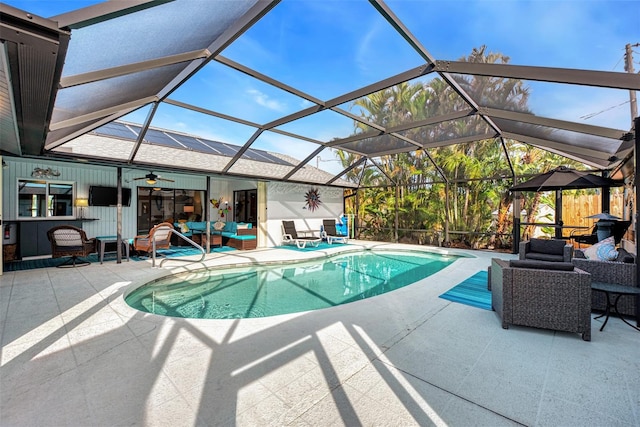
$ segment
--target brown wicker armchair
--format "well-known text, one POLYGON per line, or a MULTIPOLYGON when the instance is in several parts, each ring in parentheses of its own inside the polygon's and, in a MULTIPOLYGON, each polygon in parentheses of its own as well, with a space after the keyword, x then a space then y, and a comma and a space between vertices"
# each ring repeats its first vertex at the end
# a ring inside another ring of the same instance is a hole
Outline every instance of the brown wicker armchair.
POLYGON ((536 261, 515 261, 511 262, 493 258, 491 269, 491 287, 493 308, 501 318, 503 328, 508 329, 509 325, 516 325, 579 333, 586 342, 591 340, 591 280, 589 274, 577 268, 570 271, 564 270, 552 270, 511 266, 524 263, 556 265, 560 268, 573 268, 571 264, 554 262, 548 263, 536 261))
POLYGON ((153 240, 155 236, 155 249, 169 249, 171 244, 170 239, 174 227, 172 223, 164 222, 153 227, 147 235, 139 235, 134 237, 133 242, 133 249, 137 252, 151 253, 153 249, 153 240))
POLYGON ((71 258, 56 267, 73 267, 90 265, 89 261, 80 259, 79 257, 86 257, 95 251, 95 238, 88 239, 84 230, 74 226, 68 225, 61 225, 52 228, 47 231, 48 238, 51 243, 52 253, 52 258, 65 257, 71 258))

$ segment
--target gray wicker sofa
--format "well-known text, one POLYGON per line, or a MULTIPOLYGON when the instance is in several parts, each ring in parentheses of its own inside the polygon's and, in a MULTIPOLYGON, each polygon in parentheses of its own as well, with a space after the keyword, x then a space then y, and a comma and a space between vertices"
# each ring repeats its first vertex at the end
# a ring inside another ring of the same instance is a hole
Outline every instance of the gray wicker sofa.
POLYGON ((565 241, 560 239, 545 239, 531 238, 530 240, 520 242, 519 247, 519 259, 524 260, 526 259, 531 260, 547 261, 564 262, 570 262, 573 255, 573 245, 569 244, 565 241))
POLYGON ((509 261, 493 258, 491 269, 491 287, 493 308, 501 318, 503 329, 508 329, 509 325, 516 325, 579 333, 585 341, 591 341, 591 277, 588 273, 568 263, 528 261, 513 260, 509 261))
MULTIPOLYGON (((572 262, 576 267, 591 274, 592 281, 620 284, 630 286, 637 286, 635 257, 625 251, 619 250, 618 260, 614 261, 603 261, 586 258, 582 250, 576 248, 572 262)), ((623 295, 618 302, 618 309, 621 314, 628 316, 636 316, 636 297, 629 295, 623 295)), ((604 311, 606 307, 606 298, 604 292, 592 291, 592 309, 598 311, 604 311)))

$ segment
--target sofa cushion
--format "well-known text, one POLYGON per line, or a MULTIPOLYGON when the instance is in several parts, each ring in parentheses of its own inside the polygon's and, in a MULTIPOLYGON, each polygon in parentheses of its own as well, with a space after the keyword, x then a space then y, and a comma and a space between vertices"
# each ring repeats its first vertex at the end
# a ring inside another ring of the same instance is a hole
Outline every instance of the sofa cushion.
POLYGON ((570 263, 564 262, 538 261, 539 260, 512 260, 508 263, 510 267, 519 268, 541 269, 548 270, 570 271, 574 271, 574 265, 570 263))
POLYGON ((554 254, 539 252, 528 252, 524 255, 526 260, 535 260, 553 262, 563 262, 564 260, 563 255, 554 254))
POLYGON ((196 221, 190 222, 192 221, 187 221, 187 223, 186 223, 191 230, 205 231, 206 229, 206 222, 204 221, 196 221))
POLYGON ((257 239, 257 236, 253 235, 236 235, 238 234, 231 236, 230 237, 237 240, 252 240, 257 239))
POLYGON ((222 231, 234 234, 237 232, 237 223, 232 221, 227 221, 222 231))
POLYGON ((587 259, 593 259, 603 261, 610 261, 614 260, 618 257, 618 253, 615 247, 615 241, 613 235, 584 250, 584 254, 587 259))
POLYGON ((567 243, 563 240, 557 239, 538 239, 532 238, 530 241, 530 251, 535 252, 548 254, 563 255, 564 247, 567 243))

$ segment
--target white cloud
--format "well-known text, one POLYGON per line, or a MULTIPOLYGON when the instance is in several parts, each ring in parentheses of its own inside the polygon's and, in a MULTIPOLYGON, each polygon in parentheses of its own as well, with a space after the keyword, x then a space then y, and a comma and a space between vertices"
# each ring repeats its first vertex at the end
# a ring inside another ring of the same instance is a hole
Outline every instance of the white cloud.
POLYGON ((245 92, 250 95, 257 104, 272 110, 283 112, 286 110, 286 105, 276 100, 270 99, 269 96, 255 89, 249 89, 245 92))

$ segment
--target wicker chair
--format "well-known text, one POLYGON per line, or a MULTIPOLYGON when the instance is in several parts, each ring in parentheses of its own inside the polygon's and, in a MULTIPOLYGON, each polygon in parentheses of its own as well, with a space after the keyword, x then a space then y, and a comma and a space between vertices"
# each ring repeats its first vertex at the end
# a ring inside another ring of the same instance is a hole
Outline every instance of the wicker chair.
POLYGON ((79 257, 86 257, 95 251, 95 238, 88 239, 84 230, 74 226, 68 225, 62 225, 51 228, 47 232, 47 236, 51 244, 53 258, 66 257, 71 258, 56 267, 73 267, 90 265, 89 261, 80 259, 79 257))
POLYGON ((556 239, 544 239, 532 238, 528 241, 521 241, 519 247, 519 259, 523 260, 526 259, 545 261, 570 262, 573 255, 573 245, 567 244, 564 240, 556 239))
POLYGON ((168 222, 163 222, 153 227, 147 235, 139 235, 134 237, 133 242, 133 249, 138 253, 142 252, 151 253, 153 249, 153 241, 155 237, 155 249, 169 249, 171 244, 170 239, 174 226, 168 222))
MULTIPOLYGON (((636 264, 614 261, 602 261, 585 258, 583 251, 576 249, 572 263, 578 268, 591 274, 591 281, 598 282, 612 283, 630 286, 638 286, 636 278, 636 264)), ((617 306, 619 312, 624 315, 631 316, 636 316, 636 297, 631 295, 622 295, 619 300, 617 306)), ((592 300, 592 309, 598 311, 604 311, 606 307, 606 298, 604 292, 592 291, 591 302, 592 300)))
MULTIPOLYGON (((493 308, 502 320, 502 327, 507 330, 510 325, 516 325, 579 333, 585 341, 591 341, 591 279, 589 274, 577 268, 570 271, 520 267, 510 266, 519 263, 542 263, 534 261, 517 261, 511 262, 493 258, 491 269, 491 287, 493 308)), ((547 263, 551 264, 561 264, 565 268, 571 268, 571 264, 559 263, 547 263)))

